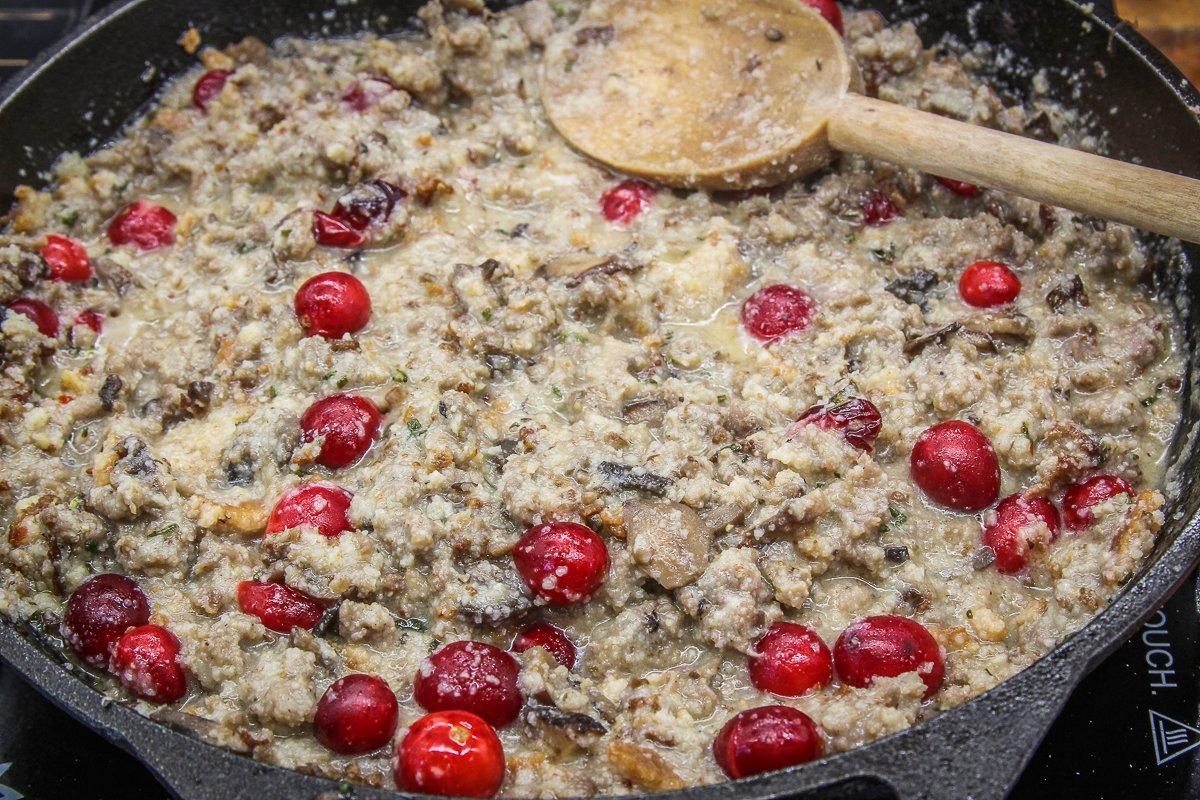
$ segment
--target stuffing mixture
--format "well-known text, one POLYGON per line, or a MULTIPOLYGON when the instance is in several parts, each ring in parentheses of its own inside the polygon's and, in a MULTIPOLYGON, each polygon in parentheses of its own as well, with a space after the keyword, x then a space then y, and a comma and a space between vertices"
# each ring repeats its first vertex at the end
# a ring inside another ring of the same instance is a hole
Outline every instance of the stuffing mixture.
MULTIPOLYGON (((194 30, 180 40, 200 60, 114 142, 90 155, 63 155, 44 190, 23 187, 0 237, 0 499, 0 611, 29 634, 62 649, 103 692, 263 761, 366 784, 471 796, 587 796, 681 788, 788 766, 884 737, 963 703, 1031 664, 1095 615, 1136 572, 1163 524, 1163 453, 1176 427, 1182 369, 1171 312, 1147 293, 1148 257, 1133 231, 988 190, 850 156, 810 178, 758 193, 675 192, 609 173, 573 151, 546 122, 538 92, 541 53, 554 35, 581 49, 606 45, 581 2, 534 0, 497 15, 470 0, 435 0, 421 9, 419 34, 202 47, 194 30)), ((979 124, 1094 148, 1076 117, 1040 96, 1013 105, 973 74, 983 59, 925 49, 914 26, 821 3, 860 65, 869 94, 979 124)))

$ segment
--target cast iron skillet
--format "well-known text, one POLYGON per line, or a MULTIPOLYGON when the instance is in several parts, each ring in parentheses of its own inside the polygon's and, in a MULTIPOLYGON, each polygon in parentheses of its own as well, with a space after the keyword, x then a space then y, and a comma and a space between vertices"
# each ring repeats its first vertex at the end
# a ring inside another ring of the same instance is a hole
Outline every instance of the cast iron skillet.
MULTIPOLYGON (((976 799, 1001 798, 1010 788, 1079 679, 1131 634, 1185 578, 1200 559, 1200 487, 1186 479, 1170 499, 1168 525, 1145 570, 1091 623, 1035 665, 965 705, 884 740, 795 769, 738 782, 671 793, 661 800, 772 800, 783 797, 976 799)), ((16 184, 35 181, 63 150, 90 149, 115 133, 122 122, 152 97, 164 78, 192 63, 175 43, 180 31, 195 23, 209 44, 224 45, 251 33, 268 41, 282 34, 318 35, 371 29, 385 33, 405 27, 419 0, 362 0, 339 4, 322 0, 126 0, 89 21, 68 40, 24 70, 0 95, 0 204, 7 205, 16 184)), ((927 43, 948 35, 967 42, 984 41, 1010 48, 1016 58, 995 80, 1018 95, 1029 82, 1028 66, 1046 68, 1052 82, 1074 105, 1095 113, 1099 127, 1109 134, 1113 154, 1200 178, 1200 120, 1200 95, 1159 53, 1114 17, 1106 0, 1082 6, 1074 0, 989 0, 862 0, 893 20, 914 19, 927 43)), ((141 758, 180 800, 303 800, 353 795, 368 800, 399 797, 394 793, 339 784, 260 763, 214 746, 107 701, 68 671, 27 632, 0 623, 0 654, 38 689, 78 719, 141 758)), ((1192 376, 1200 349, 1200 323, 1189 303, 1178 303, 1189 358, 1184 393, 1184 425, 1168 456, 1184 476, 1200 470, 1200 446, 1190 434, 1200 416, 1192 401, 1192 376)), ((1185 299, 1196 294, 1200 280, 1189 268, 1200 254, 1196 247, 1180 251, 1158 241, 1162 261, 1154 280, 1164 297, 1185 299)))

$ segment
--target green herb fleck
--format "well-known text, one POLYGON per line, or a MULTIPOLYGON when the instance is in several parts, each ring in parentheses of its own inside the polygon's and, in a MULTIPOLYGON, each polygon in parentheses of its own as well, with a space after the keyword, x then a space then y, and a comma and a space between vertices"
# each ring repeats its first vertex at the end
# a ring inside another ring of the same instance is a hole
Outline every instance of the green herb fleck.
POLYGON ((490 308, 484 308, 481 313, 481 315, 484 321, 489 322, 492 320, 494 311, 490 308))
POLYGON ((428 628, 424 621, 419 618, 413 617, 409 618, 401 618, 397 619, 396 624, 397 628, 404 630, 410 630, 420 632, 428 632, 428 628))
POLYGON ((241 242, 235 247, 236 254, 243 255, 256 248, 256 244, 249 242, 241 242))
POLYGON ((77 511, 82 508, 84 499, 82 495, 76 495, 69 500, 68 507, 73 511, 77 511))
POLYGON ((415 438, 423 436, 427 433, 427 429, 423 427, 419 420, 414 418, 407 422, 407 427, 410 433, 410 437, 415 438))
POLYGON ((348 376, 342 376, 338 378, 335 384, 338 389, 343 388, 348 382, 348 376))
POLYGON ((269 386, 267 390, 267 394, 269 398, 274 399, 278 397, 278 390, 273 386, 269 386))
POLYGON ((85 543, 84 548, 88 553, 94 554, 98 553, 100 549, 100 542, 93 540, 85 543))
POLYGON ((966 618, 969 620, 973 618, 973 611, 969 609, 968 609, 965 614, 966 618))
POLYGON ((880 262, 889 264, 893 263, 896 257, 896 246, 892 243, 883 248, 875 248, 870 250, 871 256, 880 262))
POLYGON ((406 383, 410 380, 407 374, 403 369, 397 369, 393 375, 393 380, 398 383, 406 383))
POLYGON ((1152 395, 1141 400, 1140 404, 1144 407, 1150 408, 1159 398, 1163 387, 1161 383, 1156 386, 1152 395))
POLYGON ((857 223, 862 221, 863 215, 861 209, 854 207, 848 207, 839 213, 838 217, 843 221, 848 222, 853 222, 857 223))
POLYGON ((77 222, 79 214, 75 209, 66 209, 60 213, 59 220, 66 228, 73 228, 77 222))
POLYGON ((322 381, 326 381, 336 375, 336 371, 329 371, 322 376, 322 381))
POLYGON ((555 385, 551 385, 550 389, 555 398, 560 400, 563 399, 563 394, 560 388, 555 385))
POLYGON ((553 8, 554 12, 557 17, 563 17, 567 15, 567 10, 564 4, 556 4, 553 8))
POLYGON ((1031 433, 1027 422, 1023 422, 1021 426, 1021 432, 1029 441, 1033 442, 1033 437, 1031 433))
POLYGON ((164 535, 173 534, 179 530, 179 525, 175 523, 169 523, 161 527, 148 534, 147 538, 152 538, 164 535))

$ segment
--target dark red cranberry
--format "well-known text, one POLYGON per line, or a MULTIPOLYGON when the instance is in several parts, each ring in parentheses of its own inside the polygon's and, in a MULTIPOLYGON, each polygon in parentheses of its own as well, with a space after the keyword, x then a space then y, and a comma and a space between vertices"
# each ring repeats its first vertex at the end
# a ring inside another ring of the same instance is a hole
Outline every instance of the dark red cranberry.
POLYGON ((797 697, 825 686, 832 680, 833 666, 830 650, 815 631, 803 625, 784 621, 774 623, 768 631, 755 645, 755 653, 748 658, 748 670, 751 681, 761 691, 785 697, 797 697))
POLYGON ((178 639, 167 629, 159 625, 147 624, 129 630, 122 635, 115 646, 110 667, 111 671, 129 691, 141 698, 156 703, 172 703, 184 696, 187 689, 187 679, 178 658, 181 649, 178 639))
POLYGON ((1121 494, 1134 498, 1134 491, 1129 482, 1119 477, 1105 474, 1095 476, 1071 487, 1066 491, 1062 502, 1064 522, 1069 530, 1078 531, 1089 527, 1096 521, 1093 508, 1121 494))
POLYGON ((875 440, 881 431, 882 425, 881 414, 875 405, 869 401, 861 398, 854 398, 832 407, 818 405, 808 409, 797 421, 792 428, 793 432, 802 425, 813 425, 824 430, 835 430, 840 432, 847 443, 868 453, 873 452, 875 440))
POLYGON ((743 711, 731 718, 723 727, 713 743, 714 760, 729 778, 735 779, 782 769, 815 760, 824 754, 824 743, 820 729, 808 715, 794 708, 778 705, 770 705, 743 711))
POLYGON ((317 401, 306 410, 300 421, 303 442, 311 442, 323 436, 320 452, 317 458, 318 463, 331 469, 338 469, 352 464, 360 459, 370 447, 380 428, 382 416, 373 402, 363 396, 338 394, 317 401))
POLYGON ((366 77, 355 83, 342 97, 342 101, 354 111, 359 112, 364 111, 380 102, 384 97, 395 90, 395 86, 385 79, 374 77, 366 77))
POLYGON ((324 693, 317 706, 313 723, 315 736, 319 742, 332 751, 344 755, 360 755, 376 751, 390 742, 397 726, 399 706, 395 695, 387 683, 378 677, 362 674, 350 674, 334 682, 324 693))
POLYGON ((352 529, 348 514, 353 495, 347 490, 327 482, 314 482, 301 485, 284 492, 270 514, 267 524, 267 533, 274 533, 302 526, 311 526, 323 535, 332 537, 352 529))
POLYGON ((863 223, 869 226, 878 227, 888 224, 904 216, 902 211, 889 195, 878 189, 874 189, 862 195, 858 200, 863 223))
POLYGON ((773 341, 791 333, 807 330, 810 326, 816 310, 816 303, 810 295, 800 288, 783 284, 774 284, 761 289, 746 300, 741 309, 741 322, 750 334, 761 341, 773 341))
POLYGON ((936 176, 935 177, 936 181, 948 190, 959 196, 967 198, 972 198, 976 197, 981 193, 981 189, 977 185, 967 182, 936 176))
POLYGON ((964 302, 975 307, 985 308, 1009 303, 1016 299, 1021 289, 1021 283, 1017 275, 1005 265, 996 261, 982 260, 972 264, 963 271, 959 281, 959 292, 964 302))
POLYGON ((648 208, 656 192, 652 185, 642 180, 628 179, 608 189, 601 195, 600 204, 604 218, 609 221, 621 224, 629 224, 648 208))
POLYGON ((149 602, 139 586, 130 578, 115 574, 102 574, 86 579, 72 594, 67 603, 62 626, 63 639, 79 658, 92 666, 104 667, 108 664, 117 641, 128 629, 145 624, 149 621, 149 602))
POLYGON ((371 316, 371 300, 365 287, 355 276, 342 272, 325 272, 306 280, 296 292, 294 303, 295 312, 306 335, 319 335, 328 339, 337 339, 346 334, 353 334, 365 327, 371 316))
POLYGON ((531 527, 526 531, 513 550, 513 559, 518 572, 534 595, 551 605, 566 605, 587 599, 603 582, 609 567, 609 555, 604 541, 587 526, 570 522, 552 522, 531 527))
POLYGON ((496 733, 486 721, 466 711, 451 710, 428 714, 413 724, 397 748, 394 775, 396 785, 402 791, 453 797, 490 798, 497 794, 504 780, 505 766, 503 747, 496 733))
POLYGON ((988 520, 982 535, 983 544, 991 548, 995 554, 995 564, 998 571, 1005 574, 1016 574, 1028 565, 1032 538, 1040 532, 1039 522, 1049 530, 1049 540, 1040 544, 1047 545, 1057 537, 1060 527, 1059 513, 1052 503, 1045 498, 1037 497, 1026 498, 1018 493, 1003 499, 992 514, 987 515, 988 520))
POLYGON ((320 601, 301 591, 280 583, 257 581, 241 581, 237 588, 237 599, 241 612, 257 617, 268 629, 281 633, 290 633, 294 627, 312 629, 321 619, 325 612, 325 607, 320 601))
POLYGON ((863 688, 871 686, 876 678, 892 677, 915 671, 926 686, 925 698, 931 697, 942 685, 944 678, 944 651, 925 627, 910 619, 895 615, 883 615, 863 618, 847 627, 839 637, 832 652, 838 676, 848 685, 863 688))
POLYGON ((45 303, 34 298, 18 298, 7 303, 6 308, 10 311, 24 316, 33 321, 40 333, 45 336, 56 339, 59 331, 59 321, 56 313, 45 303))
POLYGON ((91 279, 93 273, 88 254, 82 243, 68 237, 55 234, 46 236, 46 241, 40 250, 40 254, 46 263, 52 280, 67 282, 83 282, 91 279))
POLYGON ((954 420, 935 424, 921 434, 913 448, 910 458, 910 471, 913 481, 933 502, 953 510, 972 512, 980 511, 993 503, 998 495, 1000 484, 1000 472, 997 457, 987 437, 975 427, 963 421, 954 420))
POLYGON ((120 246, 131 244, 143 251, 149 251, 172 245, 175 240, 174 229, 177 221, 175 215, 165 207, 145 200, 138 200, 120 211, 111 221, 107 230, 108 238, 113 245, 120 246))
POLYGON ((386 181, 376 179, 362 182, 341 196, 337 201, 330 215, 353 230, 361 232, 367 230, 370 226, 383 223, 390 217, 397 203, 407 197, 407 193, 399 187, 386 181))
POLYGON ((504 727, 516 719, 523 702, 518 683, 519 664, 513 656, 491 645, 473 641, 456 641, 440 647, 421 663, 414 682, 414 700, 428 711, 463 710, 477 715, 496 727, 504 727))
POLYGON ((558 663, 570 670, 574 668, 577 657, 577 650, 574 644, 562 630, 546 623, 539 623, 521 632, 515 639, 511 648, 514 652, 521 653, 535 647, 540 647, 548 651, 558 663))
POLYGON ((351 227, 348 223, 331 214, 320 211, 313 211, 312 233, 317 244, 328 247, 350 249, 362 246, 367 241, 364 233, 351 227))
POLYGON ((833 0, 801 0, 807 5, 818 11, 825 20, 837 31, 839 35, 844 35, 844 29, 842 15, 839 5, 833 0))
POLYGON ((74 324, 83 325, 93 330, 95 333, 99 334, 103 331, 104 317, 99 311, 92 309, 85 309, 77 314, 74 320, 74 324))
POLYGON ((206 71, 195 83, 192 94, 192 102, 195 107, 206 113, 212 100, 218 96, 224 88, 228 79, 233 74, 232 70, 217 70, 206 71))

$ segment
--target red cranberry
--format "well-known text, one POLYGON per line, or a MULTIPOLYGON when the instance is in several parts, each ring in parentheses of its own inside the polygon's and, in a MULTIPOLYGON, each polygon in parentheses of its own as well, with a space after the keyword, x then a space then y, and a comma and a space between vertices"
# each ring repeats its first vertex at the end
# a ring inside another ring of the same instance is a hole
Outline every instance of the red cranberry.
POLYGON ((607 190, 601 195, 600 202, 603 215, 606 220, 620 224, 629 224, 644 211, 648 208, 656 190, 651 184, 641 180, 628 179, 607 190))
POLYGON ((413 724, 397 748, 394 776, 397 787, 403 791, 454 797, 491 798, 498 793, 505 775, 505 767, 503 747, 496 733, 486 721, 471 713, 459 709, 428 714, 413 724))
POLYGON ((302 526, 311 526, 323 535, 332 537, 352 529, 348 514, 353 495, 347 490, 327 482, 314 482, 301 485, 288 490, 282 495, 269 516, 266 529, 267 533, 274 533, 302 526))
POLYGON ((104 317, 99 311, 92 309, 85 309, 77 314, 74 320, 74 324, 83 325, 93 330, 95 333, 99 334, 103 331, 104 317))
POLYGON ((755 654, 748 657, 748 670, 751 681, 761 691, 785 697, 797 697, 826 685, 832 680, 833 668, 831 652, 818 634, 810 628, 796 623, 781 621, 773 624, 767 633, 755 645, 755 654))
POLYGON ((823 18, 837 31, 839 35, 844 35, 844 29, 842 15, 839 5, 833 0, 801 0, 807 5, 818 11, 823 18))
POLYGON ((713 743, 714 759, 729 778, 736 779, 789 767, 815 760, 824 754, 824 743, 820 729, 808 715, 794 708, 778 705, 770 705, 743 711, 731 718, 723 727, 713 743))
POLYGON ((321 619, 325 612, 325 607, 320 601, 301 591, 280 583, 253 581, 242 581, 237 586, 237 599, 241 612, 257 617, 268 629, 281 633, 290 633, 294 627, 312 629, 321 619))
POLYGON ((997 498, 1000 485, 1000 472, 997 457, 987 437, 975 427, 963 421, 952 420, 933 425, 921 434, 913 448, 910 458, 910 471, 913 481, 935 503, 954 510, 976 512, 992 504, 997 498))
POLYGON ((511 648, 514 652, 521 653, 535 647, 540 647, 548 651, 558 663, 570 670, 574 668, 577 657, 577 651, 574 644, 563 631, 551 625, 544 623, 539 623, 521 632, 515 639, 511 648))
POLYGON ((313 211, 312 232, 315 240, 319 245, 337 248, 350 249, 362 246, 367 241, 364 232, 355 229, 346 222, 333 215, 320 211, 313 211))
POLYGON ((310 442, 324 436, 317 462, 333 470, 352 464, 361 458, 369 448, 380 428, 382 417, 377 407, 367 398, 355 395, 340 394, 320 399, 309 407, 300 420, 303 441, 310 442))
POLYGON ((959 196, 967 198, 972 198, 976 197, 981 193, 981 189, 977 185, 970 183, 942 177, 935 176, 936 181, 951 192, 959 196))
POLYGON ((741 309, 741 322, 750 334, 761 341, 772 341, 794 332, 808 330, 816 310, 816 304, 810 295, 800 288, 783 284, 774 284, 761 289, 745 301, 741 309))
POLYGON ((91 279, 93 273, 87 251, 80 242, 65 236, 52 234, 47 236, 46 241, 40 250, 40 254, 46 263, 52 280, 67 282, 83 282, 91 279))
POLYGON ((365 287, 355 276, 342 272, 325 272, 306 280, 296 292, 294 303, 295 312, 306 335, 319 335, 328 339, 337 339, 346 334, 356 333, 367 325, 371 314, 371 300, 365 287))
POLYGON ((395 695, 387 683, 378 677, 362 674, 350 674, 334 682, 324 693, 317 706, 314 719, 314 733, 318 741, 330 750, 343 755, 361 755, 375 751, 389 743, 397 727, 399 706, 395 695))
POLYGON ((874 404, 862 398, 853 398, 834 407, 817 405, 807 410, 796 422, 789 433, 793 432, 803 425, 812 424, 824 430, 839 430, 846 442, 859 449, 869 453, 873 452, 874 442, 882 429, 882 420, 880 412, 874 404))
POLYGON ((1017 275, 1004 264, 993 261, 984 260, 973 263, 964 270, 959 281, 959 292, 964 302, 975 307, 985 308, 1009 303, 1016 299, 1021 289, 1021 283, 1017 275))
POLYGON ((604 541, 587 526, 571 522, 554 522, 530 527, 512 550, 516 569, 533 594, 551 605, 566 605, 587 599, 603 582, 609 567, 609 555, 604 541))
POLYGON ((858 201, 863 223, 869 226, 878 227, 886 225, 905 215, 889 195, 878 189, 874 189, 861 196, 858 201))
POLYGON ((1074 531, 1079 531, 1091 526, 1096 521, 1093 508, 1121 494, 1134 498, 1134 491, 1129 482, 1119 477, 1105 474, 1095 476, 1071 487, 1066 492, 1062 500, 1063 518, 1068 529, 1074 531))
POLYGON ((32 320, 41 334, 51 338, 56 338, 59 331, 59 321, 55 312, 45 303, 34 298, 18 298, 7 303, 6 308, 10 311, 20 314, 32 320))
POLYGON ((382 223, 390 217, 397 203, 407 197, 407 193, 399 187, 386 181, 376 179, 359 183, 352 189, 339 197, 330 215, 353 230, 361 232, 366 230, 372 225, 382 223))
POLYGON ((414 700, 428 711, 463 710, 476 714, 497 727, 504 727, 516 719, 523 702, 518 683, 519 664, 513 656, 491 645, 473 641, 456 641, 440 647, 421 663, 414 682, 414 700))
POLYGON ((167 629, 159 625, 147 624, 129 630, 121 636, 114 649, 110 669, 127 689, 143 699, 157 703, 171 703, 183 697, 187 688, 186 676, 178 660, 180 644, 177 638, 167 629))
POLYGON ((931 697, 942 685, 944 678, 944 651, 925 627, 910 619, 894 615, 864 617, 846 628, 835 643, 833 654, 837 673, 843 682, 855 687, 863 688, 871 686, 876 678, 893 677, 916 671, 926 687, 925 698, 931 697))
POLYGON ((982 535, 983 544, 992 549, 995 554, 995 564, 998 571, 1005 574, 1016 574, 1027 566, 1030 554, 1031 536, 1037 533, 1037 523, 1043 523, 1049 531, 1050 541, 1057 537, 1060 526, 1059 513, 1050 501, 1040 497, 1026 498, 1017 493, 1006 498, 999 503, 992 518, 986 525, 982 535))
POLYGON ((222 91, 233 72, 229 70, 218 70, 207 71, 199 78, 194 86, 192 94, 192 101, 194 106, 207 114, 209 105, 222 91))
POLYGON ((108 664, 117 641, 129 629, 147 623, 149 619, 149 604, 145 595, 136 583, 128 577, 115 574, 101 574, 88 579, 75 589, 67 603, 62 628, 63 638, 80 659, 93 666, 103 667, 108 664))
POLYGON ((131 244, 143 251, 149 251, 172 245, 175 240, 174 229, 177 221, 175 215, 165 207, 145 200, 138 200, 120 211, 111 221, 107 230, 108 238, 113 245, 119 246, 131 244))
POLYGON ((395 86, 385 79, 374 77, 367 77, 358 81, 343 95, 342 100, 352 110, 358 112, 364 111, 380 102, 384 97, 395 90, 395 86))

